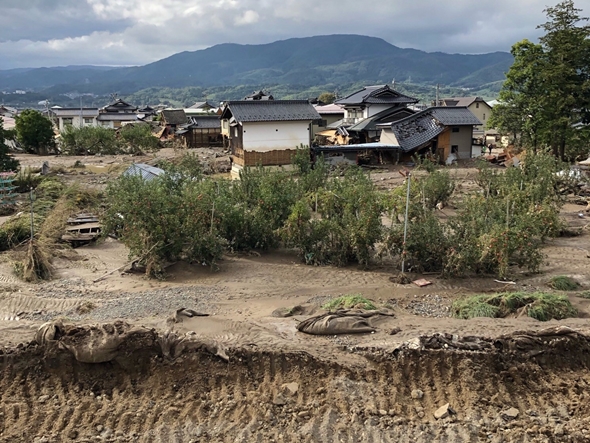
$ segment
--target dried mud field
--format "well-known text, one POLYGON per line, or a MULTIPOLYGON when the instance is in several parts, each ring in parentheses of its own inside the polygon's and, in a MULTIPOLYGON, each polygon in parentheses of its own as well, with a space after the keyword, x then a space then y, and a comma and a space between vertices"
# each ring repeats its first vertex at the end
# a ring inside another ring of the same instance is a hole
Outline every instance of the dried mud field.
MULTIPOLYGON (((579 296, 581 292, 564 293, 579 310, 579 317, 560 321, 539 322, 528 317, 461 320, 449 317, 452 300, 469 294, 517 289, 544 289, 551 276, 568 274, 590 290, 590 236, 586 230, 582 236, 553 239, 545 248, 547 262, 540 274, 515 273, 512 284, 505 285, 490 278, 444 280, 428 274, 431 286, 400 285, 389 280, 395 271, 388 262, 368 269, 305 266, 290 252, 261 255, 227 255, 216 273, 202 266, 179 263, 169 267, 167 281, 150 281, 137 274, 110 272, 126 264, 127 250, 112 238, 55 256, 57 276, 52 282, 35 285, 20 282, 13 274, 9 257, 0 256, 0 442, 473 442, 590 442, 590 300, 579 296), (333 296, 358 293, 393 312, 376 323, 375 333, 331 336, 310 336, 297 331, 296 325, 333 296), (108 361, 91 363, 78 349, 91 337, 118 336, 102 348, 112 354, 108 361), (68 325, 68 333, 54 333, 51 343, 40 340, 36 330, 45 323, 68 325), (308 306, 308 312, 284 318, 273 315, 274 310, 298 305, 308 306), (209 316, 173 319, 179 308, 191 309, 209 316)), ((585 207, 567 204, 561 214, 571 226, 583 227, 590 215, 579 216, 585 207)), ((397 170, 371 174, 381 187, 395 186, 400 180, 397 170)), ((455 171, 465 188, 469 188, 470 168, 455 171)), ((97 174, 83 177, 98 185, 106 178, 97 174)))

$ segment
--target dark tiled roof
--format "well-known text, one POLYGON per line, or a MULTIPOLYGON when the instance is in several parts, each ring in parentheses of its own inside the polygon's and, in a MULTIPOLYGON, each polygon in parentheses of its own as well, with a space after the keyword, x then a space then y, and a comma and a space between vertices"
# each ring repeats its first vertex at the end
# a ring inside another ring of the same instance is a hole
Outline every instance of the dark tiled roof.
POLYGON ((232 117, 239 122, 291 121, 308 121, 320 119, 320 116, 311 104, 305 100, 250 100, 246 101, 233 101, 227 102, 220 119, 228 119, 232 117))
POLYGON ((446 106, 451 106, 468 107, 473 103, 477 101, 481 102, 485 102, 482 97, 474 96, 468 97, 460 97, 444 98, 443 101, 446 106))
POLYGON ((263 92, 265 91, 259 90, 261 91, 256 91, 249 95, 244 98, 244 100, 257 100, 255 101, 264 100, 274 100, 274 97, 269 93, 263 92))
POLYGON ((183 109, 179 109, 177 110, 163 110, 162 112, 163 118, 166 124, 177 125, 181 125, 187 123, 187 118, 185 113, 183 109))
POLYGON ((209 101, 204 101, 202 102, 196 102, 191 106, 187 109, 210 109, 216 107, 207 102, 209 101))
POLYGON ((137 110, 137 107, 136 107, 125 102, 121 99, 118 99, 113 103, 102 108, 101 109, 102 111, 111 112, 117 112, 121 110, 133 112, 137 110))
POLYGON ((400 145, 404 151, 410 151, 423 145, 443 132, 447 126, 461 126, 465 125, 469 126, 480 125, 481 123, 466 107, 432 107, 399 121, 392 123, 391 128, 395 135, 400 145))
POLYGON ((368 86, 342 99, 337 100, 335 104, 346 105, 377 104, 405 104, 416 103, 420 100, 405 95, 392 89, 389 85, 379 85, 377 86, 368 86))
POLYGON ((466 107, 458 107, 437 107, 429 108, 425 111, 431 110, 436 119, 445 125, 449 126, 472 125, 480 125, 483 123, 466 107))
POLYGON ((348 128, 350 131, 363 131, 376 130, 378 124, 391 123, 402 119, 412 115, 415 112, 403 106, 386 109, 348 128))
POLYGON ((189 122, 191 127, 199 129, 205 129, 209 128, 214 129, 221 129, 221 122, 218 115, 214 115, 212 116, 192 116, 188 117, 189 122))

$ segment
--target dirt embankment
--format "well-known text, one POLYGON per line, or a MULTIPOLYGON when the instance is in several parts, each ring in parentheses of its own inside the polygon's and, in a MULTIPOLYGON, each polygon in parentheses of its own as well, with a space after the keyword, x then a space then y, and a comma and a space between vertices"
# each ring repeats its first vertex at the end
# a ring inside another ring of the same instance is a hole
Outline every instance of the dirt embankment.
POLYGON ((79 363, 70 351, 44 348, 33 343, 0 354, 0 442, 120 441, 161 442, 465 442, 494 441, 545 442, 590 441, 590 403, 588 399, 590 383, 590 337, 566 330, 546 336, 535 334, 513 334, 493 341, 440 335, 415 340, 393 350, 350 348, 341 352, 350 354, 341 364, 301 351, 278 352, 249 345, 226 350, 229 362, 202 348, 185 352, 173 361, 164 357, 152 331, 147 331, 113 361, 95 364, 79 363), (447 418, 435 419, 435 410, 449 402, 451 409, 447 418), (470 351, 456 349, 466 346, 480 350, 470 351))

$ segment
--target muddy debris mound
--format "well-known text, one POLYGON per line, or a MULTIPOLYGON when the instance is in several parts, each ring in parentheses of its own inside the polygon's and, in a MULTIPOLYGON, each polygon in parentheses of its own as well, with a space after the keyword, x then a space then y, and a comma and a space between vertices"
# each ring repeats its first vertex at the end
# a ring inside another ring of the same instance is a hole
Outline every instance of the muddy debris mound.
POLYGON ((191 337, 172 331, 139 330, 123 323, 99 327, 48 325, 38 334, 38 341, 0 352, 0 442, 91 442, 95 441, 118 442, 359 442, 509 442, 574 442, 590 440, 590 336, 568 328, 556 328, 535 332, 525 331, 493 338, 437 334, 401 344, 395 351, 374 349, 340 350, 358 353, 359 364, 338 363, 312 351, 239 345, 225 349, 227 360, 215 355, 204 346, 182 345, 166 357, 162 343, 191 343, 191 337), (101 353, 73 352, 69 344, 83 342, 91 337, 112 344, 102 338, 106 332, 116 338, 118 354, 113 360, 93 363, 82 361, 101 353))

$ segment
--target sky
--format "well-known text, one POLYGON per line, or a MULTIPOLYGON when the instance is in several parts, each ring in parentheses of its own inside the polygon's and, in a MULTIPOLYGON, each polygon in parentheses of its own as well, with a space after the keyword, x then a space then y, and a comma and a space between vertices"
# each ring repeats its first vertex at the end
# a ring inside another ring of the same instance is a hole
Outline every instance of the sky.
MULTIPOLYGON (((222 43, 259 44, 295 37, 335 34, 357 34, 379 37, 399 47, 454 53, 482 53, 496 51, 509 51, 512 44, 525 38, 536 40, 540 34, 536 26, 547 21, 543 9, 556 4, 558 0, 409 0, 118 0, 0 0, 0 69, 93 64, 114 66, 143 65, 183 51, 194 51, 222 43)), ((576 0, 575 5, 582 10, 582 16, 590 16, 590 0, 576 0)))

